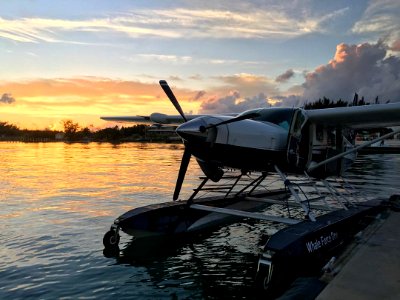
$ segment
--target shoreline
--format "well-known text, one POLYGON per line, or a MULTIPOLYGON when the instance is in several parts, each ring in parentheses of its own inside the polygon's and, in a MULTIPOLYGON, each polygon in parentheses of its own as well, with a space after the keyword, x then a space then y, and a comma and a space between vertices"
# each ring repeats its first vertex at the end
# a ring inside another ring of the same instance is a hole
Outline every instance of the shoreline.
POLYGON ((8 139, 0 138, 0 142, 11 143, 65 143, 69 144, 76 143, 86 144, 91 143, 109 143, 113 144, 132 143, 158 143, 173 144, 177 144, 182 143, 180 138, 178 139, 173 138, 173 139, 164 138, 144 139, 129 139, 107 140, 97 140, 93 139, 75 140, 70 141, 66 140, 46 139, 36 138, 38 139, 8 139))

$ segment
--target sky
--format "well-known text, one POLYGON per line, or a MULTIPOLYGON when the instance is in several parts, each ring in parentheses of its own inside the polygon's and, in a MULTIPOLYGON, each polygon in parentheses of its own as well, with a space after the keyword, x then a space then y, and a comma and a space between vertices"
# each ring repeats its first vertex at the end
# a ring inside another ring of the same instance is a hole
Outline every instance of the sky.
POLYGON ((61 129, 62 120, 69 119, 94 129, 116 125, 100 120, 99 116, 128 115, 146 115, 154 112, 177 114, 157 83, 161 78, 168 81, 186 113, 226 113, 267 106, 299 106, 323 97, 352 101, 355 91, 369 102, 379 97, 380 102, 400 101, 400 0, 361 1, 334 1, 308 0, 288 1, 270 0, 238 1, 226 0, 205 1, 193 0, 155 1, 89 0, 83 1, 17 0, 0 1, 0 121, 14 124, 21 128, 36 129, 61 129))

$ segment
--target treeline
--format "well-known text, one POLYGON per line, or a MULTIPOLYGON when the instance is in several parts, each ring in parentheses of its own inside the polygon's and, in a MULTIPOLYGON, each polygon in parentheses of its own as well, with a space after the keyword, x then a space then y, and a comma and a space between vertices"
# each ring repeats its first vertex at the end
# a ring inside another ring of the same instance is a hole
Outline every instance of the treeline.
MULTIPOLYGON (((326 97, 320 98, 319 100, 312 103, 306 103, 303 108, 307 110, 315 109, 319 109, 339 107, 360 106, 374 104, 380 104, 379 98, 377 97, 371 102, 366 101, 364 97, 359 98, 359 96, 356 92, 354 96, 352 102, 348 102, 341 99, 334 101, 326 97)), ((355 134, 359 133, 370 134, 378 133, 382 136, 393 131, 392 129, 388 128, 375 128, 373 129, 361 129, 355 130, 355 134)), ((389 100, 384 103, 388 103, 391 101, 389 100)), ((393 139, 393 137, 390 138, 393 139)))
POLYGON ((57 141, 57 140, 70 142, 85 141, 113 142, 128 141, 133 141, 143 139, 146 137, 146 133, 147 125, 135 125, 131 127, 120 127, 116 126, 112 128, 108 128, 97 130, 91 130, 87 127, 82 127, 77 123, 76 123, 71 120, 65 120, 63 123, 64 130, 62 131, 45 129, 47 130, 35 130, 21 129, 14 125, 7 122, 0 122, 0 140, 15 141, 57 141))
POLYGON ((28 141, 33 140, 51 140, 55 139, 55 135, 60 132, 51 130, 36 130, 20 129, 16 126, 7 122, 0 122, 0 140, 24 140, 28 141))
POLYGON ((112 128, 106 128, 95 131, 90 130, 88 127, 81 128, 81 126, 77 123, 75 123, 71 120, 63 120, 64 134, 64 139, 68 141, 83 141, 87 140, 94 141, 124 141, 128 140, 131 141, 145 138, 146 132, 148 126, 142 124, 129 127, 120 127, 116 126, 112 128))
MULTIPOLYGON (((319 99, 319 100, 312 103, 306 103, 303 108, 307 110, 312 109, 318 109, 329 108, 340 107, 357 106, 368 105, 373 103, 376 104, 380 104, 379 98, 377 97, 371 102, 366 101, 363 95, 360 99, 359 96, 356 92, 354 96, 352 102, 345 101, 341 99, 340 99, 336 101, 328 99, 330 98, 324 97, 319 99)), ((389 100, 384 103, 388 103, 391 101, 389 100)))
MULTIPOLYGON (((165 141, 172 135, 171 133, 161 134, 148 131, 149 125, 136 125, 129 127, 120 127, 116 126, 112 128, 106 128, 98 130, 93 130, 87 127, 83 127, 71 120, 62 120, 63 131, 51 130, 36 130, 20 129, 16 126, 7 122, 0 122, 0 140, 35 141, 66 141, 70 142, 83 141, 114 142, 134 141, 143 140, 165 141)), ((373 102, 367 102, 363 97, 359 98, 359 96, 356 92, 352 102, 343 101, 342 99, 335 101, 328 98, 324 97, 312 103, 306 103, 303 109, 316 109, 353 106, 367 105, 371 103, 380 104, 377 96, 373 102)))
POLYGON ((112 128, 107 128, 99 130, 94 132, 92 136, 94 140, 99 141, 130 141, 146 139, 146 132, 149 125, 135 125, 131 127, 120 127, 116 126, 112 128))

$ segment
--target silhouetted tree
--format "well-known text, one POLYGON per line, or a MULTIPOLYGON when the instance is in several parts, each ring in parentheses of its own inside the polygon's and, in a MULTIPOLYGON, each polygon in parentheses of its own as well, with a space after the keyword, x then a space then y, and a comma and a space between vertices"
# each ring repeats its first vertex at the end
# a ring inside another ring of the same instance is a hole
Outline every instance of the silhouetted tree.
POLYGON ((63 125, 65 136, 66 139, 70 141, 77 140, 77 134, 76 134, 79 128, 80 127, 78 123, 75 123, 71 120, 63 120, 63 125))
POLYGON ((358 95, 356 92, 353 98, 352 106, 357 106, 358 104, 358 95))
POLYGON ((329 99, 325 97, 322 98, 324 99, 319 99, 319 100, 313 103, 307 103, 304 107, 304 109, 308 110, 311 109, 319 109, 337 107, 344 107, 348 106, 348 103, 340 99, 337 101, 332 101, 329 99))
POLYGON ((0 122, 0 136, 14 136, 18 135, 19 132, 19 128, 16 126, 7 122, 0 122))

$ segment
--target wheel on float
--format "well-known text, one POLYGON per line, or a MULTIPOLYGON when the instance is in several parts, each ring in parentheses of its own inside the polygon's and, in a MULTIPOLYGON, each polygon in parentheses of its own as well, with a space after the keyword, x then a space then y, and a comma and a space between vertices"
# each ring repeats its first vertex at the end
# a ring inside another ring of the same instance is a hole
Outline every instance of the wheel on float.
POLYGON ((269 287, 269 282, 270 278, 268 272, 269 272, 269 268, 262 265, 260 265, 259 268, 259 270, 257 271, 255 280, 257 288, 258 288, 264 291, 267 291, 269 287))
POLYGON ((103 240, 103 244, 106 248, 110 248, 117 247, 119 243, 120 239, 120 237, 118 233, 116 231, 110 230, 104 235, 103 240))

